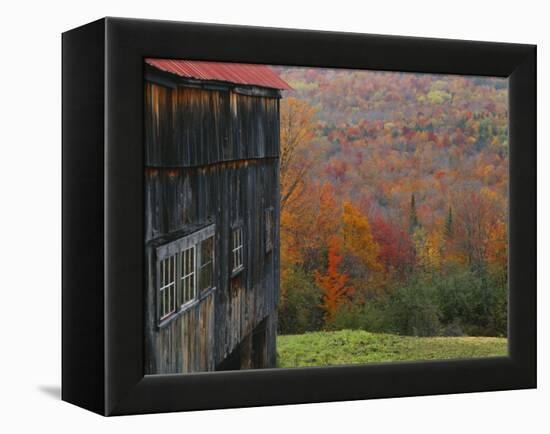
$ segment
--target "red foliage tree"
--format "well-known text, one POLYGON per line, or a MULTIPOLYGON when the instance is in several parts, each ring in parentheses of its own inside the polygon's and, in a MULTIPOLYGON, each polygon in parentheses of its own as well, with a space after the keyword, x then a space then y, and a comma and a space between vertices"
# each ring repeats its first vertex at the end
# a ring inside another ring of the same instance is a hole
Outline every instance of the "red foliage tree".
POLYGON ((379 214, 372 220, 372 233, 375 240, 379 246, 379 260, 386 272, 395 272, 402 274, 413 265, 412 246, 408 233, 399 227, 386 220, 383 216, 379 214))

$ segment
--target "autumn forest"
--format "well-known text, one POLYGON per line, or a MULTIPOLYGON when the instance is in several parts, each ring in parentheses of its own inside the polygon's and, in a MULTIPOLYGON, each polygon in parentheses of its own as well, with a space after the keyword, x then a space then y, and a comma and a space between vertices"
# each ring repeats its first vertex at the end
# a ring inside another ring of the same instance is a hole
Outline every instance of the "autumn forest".
POLYGON ((357 330, 406 336, 484 336, 505 337, 507 332, 508 91, 506 79, 441 75, 284 67, 272 67, 294 89, 285 93, 280 103, 281 261, 281 282, 278 332, 282 335, 295 335, 319 331, 357 330))

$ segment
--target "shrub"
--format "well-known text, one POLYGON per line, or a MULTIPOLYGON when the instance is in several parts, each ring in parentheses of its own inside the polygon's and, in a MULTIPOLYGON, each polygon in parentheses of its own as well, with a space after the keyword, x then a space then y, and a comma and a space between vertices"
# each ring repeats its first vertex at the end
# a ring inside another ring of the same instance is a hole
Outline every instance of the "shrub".
POLYGON ((441 314, 439 306, 437 302, 437 292, 430 280, 423 277, 416 277, 405 284, 397 288, 390 298, 391 305, 388 310, 388 314, 398 333, 403 334, 419 336, 434 336, 439 334, 441 326, 440 320, 441 314))
POLYGON ((361 304, 346 303, 339 306, 335 314, 333 325, 334 330, 353 329, 360 329, 372 332, 387 332, 391 330, 391 318, 388 317, 385 304, 375 300, 371 300, 361 304))
POLYGON ((447 324, 459 319, 464 324, 473 324, 482 325, 482 322, 486 320, 488 308, 487 298, 484 294, 484 286, 483 281, 472 272, 465 269, 453 269, 448 271, 439 278, 436 283, 438 288, 438 304, 440 305, 442 316, 442 321, 447 324))
POLYGON ((494 282, 493 291, 493 302, 491 308, 491 312, 489 324, 489 328, 491 332, 491 335, 502 336, 507 336, 508 314, 508 290, 507 285, 498 285, 498 282, 494 282))
POLYGON ((340 305, 335 315, 333 326, 335 330, 348 329, 361 329, 371 332, 381 332, 420 336, 434 336, 439 334, 441 326, 439 319, 440 313, 437 303, 437 293, 431 285, 419 280, 415 280, 402 285, 398 286, 391 291, 391 295, 385 295, 375 299, 369 299, 361 304, 348 303, 340 305))
POLYGON ((320 307, 321 303, 321 292, 315 285, 312 278, 300 269, 294 269, 289 271, 285 284, 285 297, 280 304, 278 312, 278 332, 282 334, 300 334, 309 331, 321 330, 323 323, 323 312, 320 307))
POLYGON ((442 323, 447 324, 459 322, 466 333, 473 336, 505 336, 507 327, 507 288, 486 273, 481 275, 466 269, 455 269, 446 271, 437 282, 439 297, 439 304, 442 314, 442 323))
POLYGON ((441 331, 441 335, 448 337, 453 337, 464 336, 465 332, 464 332, 463 328, 458 320, 456 320, 451 323, 444 325, 441 331))

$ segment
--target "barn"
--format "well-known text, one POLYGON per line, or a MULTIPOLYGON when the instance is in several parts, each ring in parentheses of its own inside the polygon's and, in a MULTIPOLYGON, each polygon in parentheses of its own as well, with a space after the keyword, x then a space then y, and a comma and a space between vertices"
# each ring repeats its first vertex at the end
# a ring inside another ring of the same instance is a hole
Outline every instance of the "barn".
POLYGON ((283 90, 291 89, 269 66, 163 59, 145 59, 145 245, 146 257, 145 344, 146 374, 165 374, 220 370, 276 367, 276 348, 277 308, 279 291, 279 103, 283 90))

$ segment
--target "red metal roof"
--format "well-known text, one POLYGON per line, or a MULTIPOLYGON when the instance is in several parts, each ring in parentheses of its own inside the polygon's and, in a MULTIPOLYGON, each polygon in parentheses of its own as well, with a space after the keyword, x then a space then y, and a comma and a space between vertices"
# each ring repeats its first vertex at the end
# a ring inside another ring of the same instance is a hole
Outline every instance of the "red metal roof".
POLYGON ((253 85, 263 87, 285 90, 293 89, 284 81, 267 65, 228 63, 201 61, 195 61, 147 58, 144 62, 160 70, 180 76, 203 80, 214 80, 246 85, 253 85))

